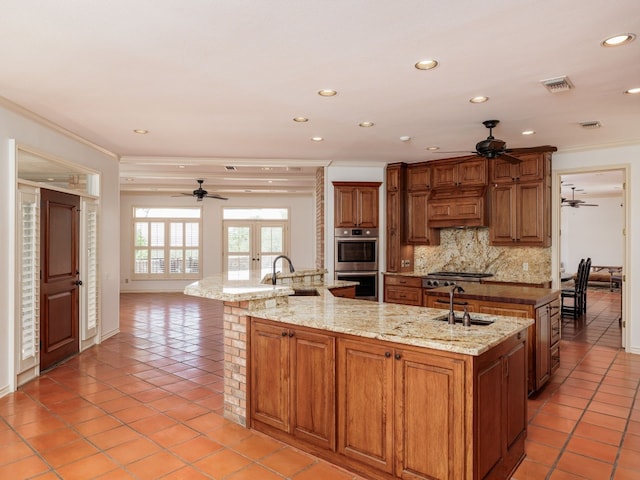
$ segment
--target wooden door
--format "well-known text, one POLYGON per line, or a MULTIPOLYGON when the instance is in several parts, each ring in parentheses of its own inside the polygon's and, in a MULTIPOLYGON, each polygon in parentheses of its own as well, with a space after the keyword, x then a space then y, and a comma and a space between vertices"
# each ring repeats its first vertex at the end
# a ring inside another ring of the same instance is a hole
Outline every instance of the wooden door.
POLYGON ((80 197, 74 195, 42 189, 41 194, 41 257, 40 310, 41 314, 40 329, 40 371, 45 370, 79 352, 79 258, 78 254, 79 216, 80 197))
POLYGON ((291 414, 291 430, 294 436, 328 450, 335 451, 335 421, 336 417, 335 386, 335 337, 327 335, 296 330, 290 330, 291 374, 292 387, 291 414))
POLYGON ((251 325, 251 389, 250 410, 252 422, 259 421, 288 433, 290 429, 290 418, 289 407, 290 399, 289 348, 288 329, 278 326, 267 324, 252 320, 251 325))
POLYGON ((395 382, 394 398, 396 402, 395 415, 395 427, 396 475, 404 479, 429 479, 454 480, 466 478, 465 443, 465 362, 460 359, 447 358, 443 356, 396 350, 394 354, 395 382))
POLYGON ((536 309, 536 332, 535 339, 529 340, 536 343, 532 346, 535 348, 535 374, 534 385, 535 391, 539 389, 549 380, 551 373, 551 360, 550 356, 551 338, 551 323, 550 311, 547 305, 536 309))
POLYGON ((339 390, 338 421, 338 452, 390 474, 393 469, 393 365, 392 350, 385 346, 340 339, 338 345, 338 386, 339 390))

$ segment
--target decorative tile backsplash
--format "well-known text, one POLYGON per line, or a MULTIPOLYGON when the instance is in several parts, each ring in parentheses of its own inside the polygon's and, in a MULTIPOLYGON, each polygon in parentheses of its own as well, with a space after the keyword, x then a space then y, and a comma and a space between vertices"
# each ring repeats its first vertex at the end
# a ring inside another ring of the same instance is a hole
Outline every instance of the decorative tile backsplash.
POLYGON ((441 244, 437 246, 416 246, 414 253, 414 271, 418 273, 427 273, 437 271, 461 271, 491 273, 495 276, 491 279, 497 281, 530 283, 537 284, 551 281, 551 248, 529 247, 512 247, 490 246, 489 241, 489 228, 449 228, 441 230, 441 244))

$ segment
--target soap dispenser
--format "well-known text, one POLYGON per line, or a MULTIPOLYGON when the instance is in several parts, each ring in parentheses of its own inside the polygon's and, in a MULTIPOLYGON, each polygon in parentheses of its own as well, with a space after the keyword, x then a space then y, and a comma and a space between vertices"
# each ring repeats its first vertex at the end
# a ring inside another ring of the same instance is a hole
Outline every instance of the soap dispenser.
POLYGON ((467 327, 471 326, 471 319, 470 315, 468 311, 468 308, 465 304, 464 308, 463 321, 463 326, 467 327))

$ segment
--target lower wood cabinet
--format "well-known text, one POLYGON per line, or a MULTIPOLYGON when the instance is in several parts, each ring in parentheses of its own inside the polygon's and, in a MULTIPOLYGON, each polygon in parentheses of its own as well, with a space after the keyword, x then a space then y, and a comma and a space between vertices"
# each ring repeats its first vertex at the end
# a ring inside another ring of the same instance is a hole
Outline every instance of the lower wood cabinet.
POLYGON ((252 319, 251 324, 250 358, 251 380, 250 413, 253 427, 259 429, 259 423, 268 431, 272 428, 292 435, 311 444, 330 450, 335 450, 335 337, 327 334, 311 332, 301 328, 288 328, 280 325, 252 319))
POLYGON ((334 297, 349 298, 355 298, 356 291, 355 286, 348 286, 346 287, 337 287, 329 289, 329 290, 334 297))
POLYGON ((384 277, 384 302, 418 306, 421 306, 423 302, 422 295, 422 281, 421 277, 406 276, 400 275, 392 275, 386 274, 384 277))

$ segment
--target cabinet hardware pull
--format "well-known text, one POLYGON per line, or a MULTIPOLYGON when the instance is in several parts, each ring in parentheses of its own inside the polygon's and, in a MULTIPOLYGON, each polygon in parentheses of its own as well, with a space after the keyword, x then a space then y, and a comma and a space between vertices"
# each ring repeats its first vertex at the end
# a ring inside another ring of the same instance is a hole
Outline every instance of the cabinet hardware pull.
POLYGON ((518 332, 517 337, 517 339, 521 339, 522 335, 522 333, 520 332, 518 332))
POLYGON ((285 331, 284 331, 280 334, 284 337, 288 336, 287 335, 287 332, 285 331))
POLYGON ((396 353, 394 357, 395 357, 396 360, 400 360, 402 357, 400 353, 396 353))
POLYGON ((294 336, 295 334, 295 332, 294 331, 290 331, 288 335, 290 338, 294 336))
POLYGON ((389 351, 385 352, 385 354, 384 354, 386 358, 390 358, 391 356, 391 352, 387 352, 389 351))

